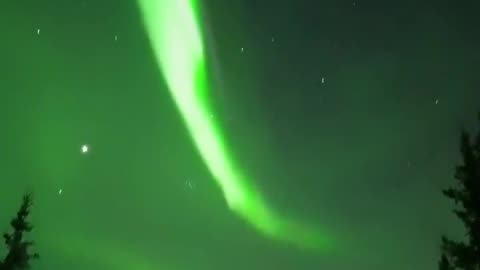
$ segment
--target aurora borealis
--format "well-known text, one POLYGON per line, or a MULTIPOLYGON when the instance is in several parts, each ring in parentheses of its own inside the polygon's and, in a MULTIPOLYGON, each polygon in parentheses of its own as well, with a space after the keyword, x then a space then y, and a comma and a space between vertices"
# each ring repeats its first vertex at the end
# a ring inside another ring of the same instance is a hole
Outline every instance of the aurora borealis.
POLYGON ((42 257, 34 269, 169 269, 178 270, 302 269, 371 270, 435 269, 441 233, 459 235, 458 226, 439 190, 452 182, 453 168, 457 159, 459 126, 473 127, 480 97, 477 71, 480 42, 476 30, 478 4, 469 2, 361 1, 238 1, 196 0, 194 6, 188 0, 88 1, 9 1, 0 8, 1 52, 0 108, 2 124, 0 166, 0 231, 5 231, 25 189, 36 192, 32 220, 36 227, 32 236, 42 257))
POLYGON ((219 184, 223 191, 226 200, 230 208, 250 222, 262 232, 269 236, 295 243, 300 246, 320 249, 325 247, 325 241, 326 237, 299 223, 282 219, 271 210, 251 184, 247 182, 239 169, 233 163, 226 148, 222 134, 216 123, 209 117, 214 110, 209 107, 208 96, 207 69, 200 28, 198 20, 198 2, 188 0, 166 0, 154 2, 146 0, 139 2, 145 22, 147 32, 150 38, 155 55, 166 80, 171 93, 188 127, 190 134, 213 177, 219 184))

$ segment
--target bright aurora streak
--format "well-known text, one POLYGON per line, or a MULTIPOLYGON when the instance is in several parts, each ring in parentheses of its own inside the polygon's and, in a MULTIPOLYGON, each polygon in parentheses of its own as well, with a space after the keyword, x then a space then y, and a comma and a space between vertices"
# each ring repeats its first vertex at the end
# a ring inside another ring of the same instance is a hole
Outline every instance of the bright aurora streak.
POLYGON ((157 63, 165 78, 168 88, 193 140, 196 147, 214 179, 220 187, 230 209, 247 221, 263 234, 274 239, 285 241, 302 248, 312 248, 316 250, 324 250, 331 248, 331 241, 327 239, 327 235, 305 224, 281 217, 275 213, 266 204, 261 195, 236 166, 231 155, 225 145, 219 124, 209 116, 213 109, 208 105, 207 66, 205 57, 199 17, 199 8, 197 0, 137 0, 143 19, 145 28, 151 44, 157 63))

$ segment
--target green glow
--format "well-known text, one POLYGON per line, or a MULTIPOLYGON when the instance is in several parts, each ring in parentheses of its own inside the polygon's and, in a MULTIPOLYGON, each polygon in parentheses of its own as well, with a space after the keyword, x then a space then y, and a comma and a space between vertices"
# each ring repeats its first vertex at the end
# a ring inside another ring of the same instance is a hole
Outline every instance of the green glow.
POLYGON ((129 270, 133 269, 138 270, 153 270, 172 269, 163 265, 153 264, 151 260, 134 252, 131 250, 122 248, 120 244, 116 244, 107 245, 105 241, 98 241, 98 239, 89 238, 88 240, 83 237, 74 237, 70 234, 57 233, 56 235, 50 237, 49 239, 55 239, 55 241, 47 240, 43 242, 49 244, 45 247, 55 253, 61 254, 65 257, 74 261, 80 258, 85 262, 94 265, 100 265, 108 269, 125 270, 129 270))
POLYGON ((297 223, 280 217, 269 208, 261 196, 236 166, 225 144, 218 124, 209 117, 212 110, 208 104, 206 77, 207 70, 201 33, 197 17, 198 13, 196 1, 184 0, 138 0, 147 33, 157 61, 162 71, 171 94, 194 142, 207 167, 222 190, 229 208, 242 217, 264 234, 275 239, 279 239, 304 247, 319 249, 324 249, 331 245, 325 236, 303 224, 297 223))

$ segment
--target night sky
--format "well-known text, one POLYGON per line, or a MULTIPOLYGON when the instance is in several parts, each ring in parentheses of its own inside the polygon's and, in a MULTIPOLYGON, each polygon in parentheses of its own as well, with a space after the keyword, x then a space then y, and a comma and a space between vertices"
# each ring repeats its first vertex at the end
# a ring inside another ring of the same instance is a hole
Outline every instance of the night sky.
POLYGON ((211 84, 208 95, 215 112, 212 116, 221 126, 233 157, 275 212, 328 232, 336 246, 334 251, 305 249, 263 234, 228 208, 223 194, 194 145, 157 64, 136 1, 88 0, 82 1, 60 0, 38 1, 5 1, 0 6, 0 231, 6 231, 25 191, 34 191, 35 201, 31 220, 36 227, 32 235, 42 259, 34 264, 34 269, 203 270, 277 269, 394 270, 436 269, 441 233, 454 237, 463 234, 451 211, 452 205, 441 194, 441 189, 453 183, 454 166, 459 160, 458 145, 461 126, 474 130, 480 102, 479 1, 286 0, 200 0, 211 84), (82 145, 88 145, 88 151, 82 154, 82 145))

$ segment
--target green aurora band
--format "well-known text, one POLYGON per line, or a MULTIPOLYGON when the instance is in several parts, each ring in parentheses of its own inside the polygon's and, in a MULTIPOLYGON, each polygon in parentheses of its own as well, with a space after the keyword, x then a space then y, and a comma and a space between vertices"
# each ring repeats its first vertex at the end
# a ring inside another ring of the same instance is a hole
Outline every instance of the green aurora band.
POLYGON ((277 215, 267 205, 261 195, 236 166, 225 144, 219 124, 209 117, 213 109, 208 103, 207 68, 204 50, 199 17, 199 3, 195 0, 137 0, 147 34, 149 39, 158 65, 164 76, 169 90, 196 147, 214 179, 220 187, 230 209, 247 221, 263 234, 271 238, 287 242, 301 248, 326 251, 331 249, 331 240, 327 238, 327 234, 301 223, 286 219, 277 215))

